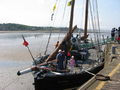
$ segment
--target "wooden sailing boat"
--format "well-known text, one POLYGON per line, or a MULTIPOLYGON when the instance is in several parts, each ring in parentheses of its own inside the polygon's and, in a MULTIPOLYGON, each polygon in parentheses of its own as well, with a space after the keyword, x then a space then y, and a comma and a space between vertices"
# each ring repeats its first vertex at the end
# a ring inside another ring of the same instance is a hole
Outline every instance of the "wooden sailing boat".
MULTIPOLYGON (((101 59, 99 63, 98 62, 91 65, 90 66, 92 67, 87 68, 86 69, 84 65, 81 69, 81 65, 82 65, 85 63, 78 61, 78 65, 75 69, 75 71, 74 73, 70 73, 69 70, 58 71, 54 69, 55 68, 51 65, 53 60, 54 60, 59 49, 63 48, 62 47, 63 42, 70 42, 70 41, 72 34, 77 27, 76 25, 73 29, 73 20, 74 6, 75 0, 72 0, 71 10, 70 21, 69 28, 68 32, 59 45, 49 56, 45 56, 44 58, 39 58, 39 59, 38 63, 36 60, 36 65, 31 68, 30 68, 26 70, 18 71, 18 73, 16 74, 20 75, 29 72, 33 71, 34 80, 35 90, 48 90, 46 89, 53 90, 64 89, 74 87, 80 86, 81 85, 93 76, 91 73, 96 74, 97 73, 104 67, 104 63, 103 58, 99 58, 101 59), (51 63, 48 62, 52 61, 51 62, 51 63), (89 71, 90 73, 88 73, 89 71)), ((81 39, 85 41, 87 38, 88 37, 87 32, 88 10, 88 4, 89 0, 86 0, 86 9, 85 22, 84 35, 81 39)), ((81 56, 81 50, 79 50, 75 49, 79 55, 77 56, 81 56)), ((65 46, 67 46, 66 48, 70 46, 72 44, 68 44, 65 46)), ((74 51, 73 54, 77 57, 76 53, 74 51)), ((65 52, 68 52, 68 50, 67 48, 65 52)), ((78 57, 79 61, 81 58, 78 57)), ((92 62, 92 60, 89 61, 92 62)), ((86 59, 85 61, 87 61, 86 59)))

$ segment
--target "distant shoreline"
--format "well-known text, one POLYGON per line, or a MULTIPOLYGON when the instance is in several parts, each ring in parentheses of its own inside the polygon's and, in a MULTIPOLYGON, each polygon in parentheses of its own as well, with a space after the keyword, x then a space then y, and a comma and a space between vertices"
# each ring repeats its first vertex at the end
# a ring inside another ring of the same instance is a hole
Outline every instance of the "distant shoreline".
MULTIPOLYGON (((28 30, 22 31, 24 30, 17 30, 13 31, 9 30, 11 31, 0 31, 0 33, 50 33, 50 31, 46 30, 48 31, 37 30, 31 31, 33 30, 28 30)), ((54 30, 51 32, 56 33, 66 33, 66 31, 60 31, 56 30, 58 31, 54 30)))
MULTIPOLYGON (((45 30, 33 30, 35 31, 31 30, 24 30, 26 31, 20 30, 13 30, 15 31, 11 30, 13 31, 9 30, 6 31, 2 30, 4 31, 0 31, 0 33, 50 33, 50 31, 48 30, 43 31, 45 30)), ((67 33, 67 31, 62 31, 56 30, 52 30, 52 33, 67 33)), ((94 32, 88 31, 88 33, 96 33, 98 32, 94 32)), ((109 33, 107 32, 100 32, 103 33, 109 33)), ((77 33, 76 31, 75 33, 77 33)), ((83 33, 83 32, 82 31, 82 33, 83 33)))
MULTIPOLYGON (((0 33, 50 33, 52 31, 54 33, 66 33, 67 32, 69 28, 67 27, 54 27, 44 26, 46 27, 42 26, 30 26, 21 24, 11 23, 3 23, 1 24, 0 25, 0 33)), ((76 33, 80 31, 83 33, 84 31, 85 30, 81 28, 77 28, 74 32, 76 33)), ((98 30, 94 31, 90 29, 89 28, 88 33, 99 33, 99 31, 98 30)), ((105 29, 104 32, 102 29, 101 33, 106 33, 105 29)))

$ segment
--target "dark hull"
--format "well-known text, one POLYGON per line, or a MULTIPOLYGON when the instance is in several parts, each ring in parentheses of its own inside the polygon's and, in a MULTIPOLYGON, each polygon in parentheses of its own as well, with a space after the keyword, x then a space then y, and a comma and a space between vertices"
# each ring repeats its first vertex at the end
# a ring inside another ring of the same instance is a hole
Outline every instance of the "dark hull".
MULTIPOLYGON (((82 72, 78 74, 71 74, 60 76, 53 76, 49 77, 51 76, 45 77, 42 79, 36 79, 36 78, 34 79, 35 83, 34 82, 35 86, 35 90, 60 90, 74 87, 81 86, 83 84, 92 77, 94 76, 90 74, 87 74, 89 73, 82 71, 84 72, 82 72)), ((93 67, 93 68, 88 71, 95 74, 97 73, 101 70, 103 69, 104 65, 104 63, 103 63, 95 67, 93 67)))

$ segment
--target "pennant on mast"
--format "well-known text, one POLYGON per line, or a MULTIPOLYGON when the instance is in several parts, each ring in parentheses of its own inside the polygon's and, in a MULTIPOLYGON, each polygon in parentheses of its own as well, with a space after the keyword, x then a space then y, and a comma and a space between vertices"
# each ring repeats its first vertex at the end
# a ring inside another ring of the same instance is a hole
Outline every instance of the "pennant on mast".
POLYGON ((68 6, 71 6, 72 4, 72 0, 71 0, 68 2, 68 6))
POLYGON ((56 4, 55 2, 53 9, 54 12, 56 8, 56 4))

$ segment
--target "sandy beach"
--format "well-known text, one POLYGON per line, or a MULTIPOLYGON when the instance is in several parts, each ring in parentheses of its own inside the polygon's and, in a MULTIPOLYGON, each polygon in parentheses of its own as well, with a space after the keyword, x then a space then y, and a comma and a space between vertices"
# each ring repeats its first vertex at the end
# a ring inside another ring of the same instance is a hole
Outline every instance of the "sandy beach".
POLYGON ((31 84, 35 81, 33 81, 33 77, 31 73, 21 76, 17 76, 17 71, 20 70, 30 67, 31 67, 32 60, 28 52, 26 51, 28 50, 22 49, 17 49, 17 47, 11 47, 10 49, 10 46, 6 46, 2 47, 1 45, 0 50, 0 54, 1 52, 0 57, 0 90, 34 90, 34 86, 31 84))
POLYGON ((33 77, 31 73, 27 74, 23 76, 17 76, 16 72, 20 69, 22 68, 20 67, 8 68, 2 67, 4 68, 0 68, 0 90, 34 90, 34 86, 31 84, 35 81, 33 81, 33 77))

